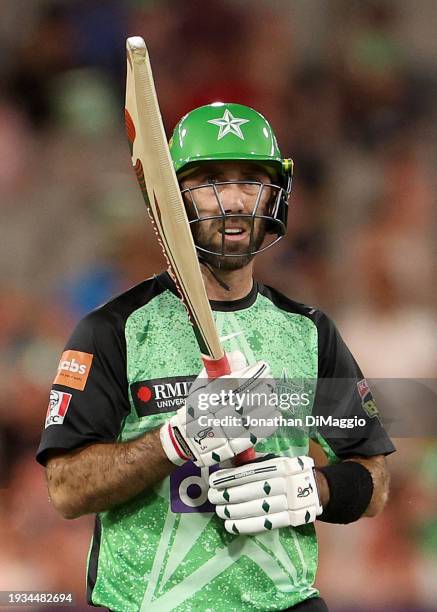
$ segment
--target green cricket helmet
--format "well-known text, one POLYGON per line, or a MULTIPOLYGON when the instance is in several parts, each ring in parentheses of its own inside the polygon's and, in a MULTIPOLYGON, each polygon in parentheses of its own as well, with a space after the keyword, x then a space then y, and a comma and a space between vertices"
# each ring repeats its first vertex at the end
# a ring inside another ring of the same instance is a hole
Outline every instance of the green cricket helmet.
MULTIPOLYGON (((274 132, 265 117, 253 109, 240 104, 216 102, 195 109, 184 116, 176 126, 169 143, 170 151, 176 173, 180 181, 195 168, 206 162, 244 161, 255 162, 266 169, 272 178, 271 187, 275 187, 277 196, 267 215, 258 215, 255 207, 252 216, 252 228, 255 218, 264 218, 267 233, 277 235, 276 239, 265 247, 252 251, 251 255, 259 252, 276 242, 285 235, 287 223, 288 201, 291 190, 293 163, 291 159, 282 159, 274 132)), ((223 208, 219 201, 221 212, 220 218, 225 222, 223 208)), ((221 255, 226 255, 223 245, 221 255)), ((199 218, 189 222, 199 222, 199 218)))

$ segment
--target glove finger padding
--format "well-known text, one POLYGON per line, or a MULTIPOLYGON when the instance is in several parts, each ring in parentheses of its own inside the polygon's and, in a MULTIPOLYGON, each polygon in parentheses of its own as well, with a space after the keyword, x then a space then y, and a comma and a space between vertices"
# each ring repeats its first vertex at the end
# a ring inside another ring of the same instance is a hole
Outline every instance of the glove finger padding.
MULTIPOLYGON (((275 384, 266 382, 266 377, 270 376, 270 367, 264 362, 259 362, 254 365, 246 367, 239 371, 212 381, 204 388, 198 391, 187 403, 186 430, 186 440, 196 458, 196 464, 208 466, 229 459, 255 445, 260 437, 251 433, 250 416, 252 412, 267 409, 259 407, 258 394, 255 408, 250 401, 253 392, 262 393, 266 396, 272 392, 275 384)), ((269 427, 268 436, 278 428, 269 427)), ((266 416, 270 416, 273 412, 270 410, 266 416)))
POLYGON ((276 404, 271 407, 264 401, 272 396, 276 384, 271 377, 269 365, 264 362, 259 362, 230 375, 226 375, 210 381, 204 379, 197 384, 193 383, 186 401, 186 423, 192 422, 207 414, 216 415, 220 417, 219 413, 237 416, 247 416, 257 408, 268 409, 268 412, 275 412, 276 404))
MULTIPOLYGON (((200 376, 193 384, 186 402, 161 430, 161 439, 164 450, 171 461, 179 466, 191 458, 198 466, 209 466, 231 458, 255 445, 259 439, 264 439, 276 431, 278 425, 271 422, 266 426, 258 424, 258 419, 262 417, 264 421, 278 415, 275 405, 271 406, 271 397, 275 398, 275 384, 270 375, 270 369, 267 363, 261 361, 253 365, 245 367, 231 374, 210 381, 200 376)), ((241 353, 233 353, 233 363, 242 363, 241 353)))
MULTIPOLYGON (((260 361, 252 365, 246 366, 242 369, 232 373, 206 382, 206 385, 202 383, 201 387, 210 395, 217 395, 223 397, 227 392, 231 391, 242 396, 246 393, 258 390, 261 383, 267 384, 272 388, 276 387, 274 381, 271 377, 270 367, 265 361, 260 361)), ((192 391, 190 390, 189 398, 192 396, 192 391)), ((195 391, 199 390, 196 386, 195 391)))
POLYGON ((210 502, 216 505, 216 514, 225 521, 225 529, 231 533, 253 534, 285 526, 296 526, 313 522, 322 511, 313 470, 313 461, 310 457, 302 456, 294 458, 281 457, 249 464, 236 468, 217 471, 210 476, 210 489, 208 495, 210 502))
POLYGON ((291 525, 288 512, 283 512, 263 517, 255 517, 237 520, 225 520, 225 529, 230 533, 251 535, 268 531, 279 528, 286 527, 291 525))
POLYGON ((287 495, 278 495, 276 496, 262 497, 255 500, 238 503, 233 503, 222 505, 216 505, 216 511, 217 515, 224 520, 229 519, 242 519, 260 516, 265 516, 267 512, 274 514, 279 512, 288 511, 287 495))
POLYGON ((314 464, 310 457, 303 456, 294 458, 284 457, 278 457, 270 458, 264 461, 259 461, 233 468, 219 470, 210 475, 209 481, 210 487, 221 489, 243 485, 261 480, 268 477, 273 478, 302 473, 305 469, 312 468, 314 464))
POLYGON ((264 517, 260 516, 236 520, 225 520, 225 529, 230 533, 249 535, 270 531, 274 529, 288 527, 297 527, 315 521, 318 514, 313 507, 306 510, 290 512, 285 511, 273 514, 266 513, 264 517))
POLYGON ((230 503, 238 505, 249 500, 255 500, 282 495, 286 495, 287 491, 286 481, 281 478, 268 479, 242 485, 222 489, 218 489, 211 487, 208 492, 208 498, 211 503, 217 506, 230 503))

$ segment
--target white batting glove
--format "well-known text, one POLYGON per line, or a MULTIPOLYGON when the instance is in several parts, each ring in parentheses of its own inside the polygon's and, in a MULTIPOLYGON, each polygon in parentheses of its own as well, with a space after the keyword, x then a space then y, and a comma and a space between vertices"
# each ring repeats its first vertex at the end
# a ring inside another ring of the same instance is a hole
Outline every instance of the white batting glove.
POLYGON ((210 488, 208 495, 209 501, 216 506, 216 514, 225 521, 225 528, 229 533, 242 534, 256 534, 287 526, 295 527, 313 522, 323 511, 319 498, 313 469, 314 463, 309 456, 291 457, 278 457, 262 461, 253 462, 237 468, 219 470, 210 475, 209 482, 210 488))
POLYGON ((258 417, 269 419, 279 415, 277 408, 262 400, 271 397, 276 387, 268 365, 264 360, 248 367, 244 356, 239 350, 227 355, 231 370, 231 374, 209 381, 204 368, 193 383, 185 403, 160 430, 161 443, 167 456, 174 464, 181 465, 190 459, 199 467, 209 466, 227 460, 252 447, 259 441, 270 435, 276 430, 278 426, 266 427, 256 425, 258 417), (229 403, 229 392, 233 392, 233 401, 229 403), (226 399, 217 403, 218 396, 226 399), (237 393, 240 399, 238 404, 235 397, 237 393), (252 420, 252 424, 248 424, 247 418, 252 420))

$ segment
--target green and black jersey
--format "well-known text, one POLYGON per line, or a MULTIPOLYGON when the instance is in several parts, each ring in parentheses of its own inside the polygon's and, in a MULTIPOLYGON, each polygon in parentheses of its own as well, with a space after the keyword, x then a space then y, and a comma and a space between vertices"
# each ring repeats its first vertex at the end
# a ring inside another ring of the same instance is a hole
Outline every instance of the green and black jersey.
MULTIPOLYGON (((317 565, 317 543, 313 524, 249 536, 228 534, 207 498, 207 474, 218 467, 199 469, 189 461, 156 486, 121 506, 98 514, 88 560, 88 599, 91 604, 125 612, 134 611, 221 612, 263 610, 282 610, 318 594, 313 586, 317 565)), ((70 450, 89 444, 129 440, 159 426, 181 406, 192 382, 202 368, 198 347, 184 307, 168 274, 164 273, 142 283, 86 316, 78 325, 65 349, 51 393, 45 428, 37 456, 38 462, 45 464, 47 450, 60 448, 70 450)), ((357 380, 356 392, 343 401, 342 414, 365 418, 368 426, 365 437, 324 439, 319 430, 313 433, 333 461, 357 454, 368 456, 391 453, 394 448, 379 422, 363 405, 363 376, 332 322, 321 312, 292 301, 275 290, 255 282, 251 291, 245 298, 230 302, 211 302, 217 327, 226 351, 241 350, 250 364, 262 359, 270 364, 274 377, 283 381, 325 378, 352 379, 357 380)), ((289 436, 274 437, 257 446, 257 451, 271 451, 290 456, 308 454, 309 436, 294 436, 291 431, 289 436)), ((317 410, 317 398, 310 410, 317 410)))

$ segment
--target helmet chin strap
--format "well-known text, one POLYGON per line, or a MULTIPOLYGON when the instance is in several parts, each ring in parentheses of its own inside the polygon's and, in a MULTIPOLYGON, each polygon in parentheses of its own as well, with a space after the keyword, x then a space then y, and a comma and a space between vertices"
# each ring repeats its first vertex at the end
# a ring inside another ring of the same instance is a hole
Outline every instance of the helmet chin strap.
POLYGON ((219 285, 227 291, 231 291, 231 289, 216 273, 210 263, 205 260, 202 255, 198 254, 198 259, 200 264, 204 265, 207 268, 219 285))

